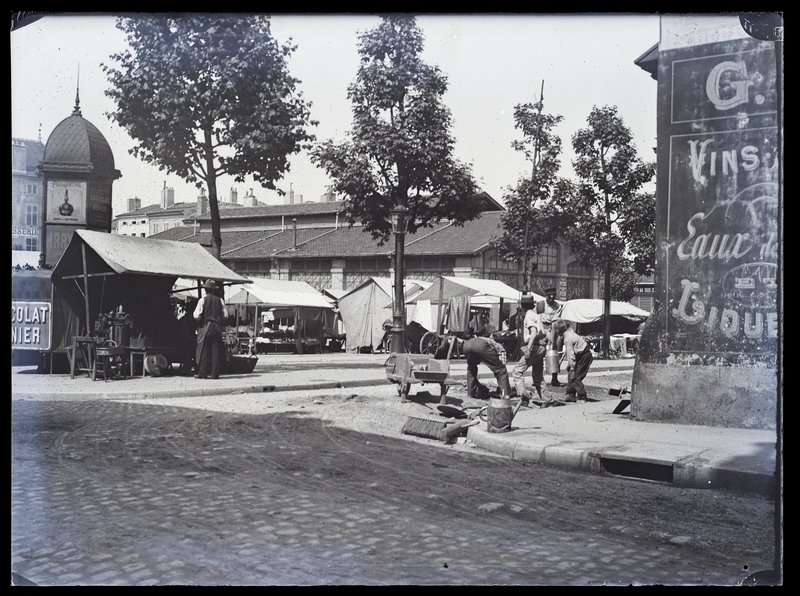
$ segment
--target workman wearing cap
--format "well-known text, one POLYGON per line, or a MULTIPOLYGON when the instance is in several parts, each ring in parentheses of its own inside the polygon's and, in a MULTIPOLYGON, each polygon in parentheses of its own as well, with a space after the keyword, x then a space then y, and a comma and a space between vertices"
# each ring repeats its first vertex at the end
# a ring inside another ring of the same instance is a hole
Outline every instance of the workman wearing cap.
POLYGON ((461 346, 461 351, 467 361, 467 388, 468 396, 473 399, 481 399, 483 394, 488 396, 488 389, 478 380, 478 364, 483 363, 491 370, 495 377, 502 398, 510 398, 511 389, 506 366, 507 356, 504 348, 498 342, 487 336, 485 326, 479 330, 479 335, 474 335, 470 328, 464 334, 464 340, 461 346))
POLYGON ((198 323, 196 358, 198 365, 198 373, 194 378, 207 379, 205 378, 218 379, 225 351, 222 330, 222 326, 229 315, 222 300, 217 294, 217 283, 213 280, 207 280, 204 284, 205 296, 197 305, 193 314, 198 323))
MULTIPOLYGON (((543 330, 546 334, 552 349, 560 351, 559 346, 561 338, 556 334, 553 333, 553 323, 560 318, 563 309, 563 305, 556 301, 556 287, 550 287, 545 290, 546 299, 538 302, 536 306, 536 311, 539 315, 541 320, 543 330)), ((551 386, 556 387, 561 387, 562 385, 558 380, 558 373, 552 373, 551 386)))

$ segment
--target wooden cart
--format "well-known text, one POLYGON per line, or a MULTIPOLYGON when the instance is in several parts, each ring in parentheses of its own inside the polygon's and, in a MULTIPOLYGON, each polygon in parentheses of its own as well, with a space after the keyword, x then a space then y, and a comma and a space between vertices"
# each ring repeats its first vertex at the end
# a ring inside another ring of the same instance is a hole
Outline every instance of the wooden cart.
POLYGON ((406 401, 412 384, 438 383, 440 387, 440 404, 446 404, 446 394, 449 386, 461 383, 452 379, 449 375, 450 360, 436 360, 431 355, 408 354, 403 353, 397 354, 393 353, 386 361, 386 376, 389 381, 398 385, 397 389, 402 402, 406 401))

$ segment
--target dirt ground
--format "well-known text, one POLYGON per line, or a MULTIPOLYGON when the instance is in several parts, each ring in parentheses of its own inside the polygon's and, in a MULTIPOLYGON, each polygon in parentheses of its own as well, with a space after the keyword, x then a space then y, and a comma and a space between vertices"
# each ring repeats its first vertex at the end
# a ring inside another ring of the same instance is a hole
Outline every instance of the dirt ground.
MULTIPOLYGON (((431 465, 441 469, 441 476, 458 495, 451 501, 469 503, 471 492, 498 493, 529 499, 533 488, 538 498, 553 505, 550 512, 535 521, 551 529, 590 527, 594 533, 631 534, 631 540, 680 541, 704 554, 740 561, 742 571, 770 568, 774 550, 774 501, 757 495, 720 490, 685 490, 657 483, 554 468, 535 463, 506 460, 507 465, 497 466, 497 456, 478 449, 462 438, 446 443, 399 433, 409 416, 438 414, 439 391, 412 391, 410 403, 401 403, 393 386, 270 393, 268 414, 245 414, 227 409, 222 399, 211 411, 181 407, 181 397, 145 403, 107 403, 90 422, 72 414, 67 405, 49 413, 30 402, 15 404, 13 461, 18 472, 20 463, 44 456, 50 463, 82 477, 103 475, 107 481, 135 477, 147 484, 149 473, 155 486, 164 474, 210 474, 208 481, 226 483, 251 477, 255 470, 292 471, 320 482, 319 490, 332 490, 341 481, 395 485, 409 497, 430 491, 430 478, 401 472, 415 467, 421 453, 430 453, 431 465), (391 465, 364 467, 364 461, 377 462, 391 449, 391 465), (464 470, 481 479, 480 488, 465 486, 464 470), (271 444, 269 456, 249 448, 271 444), (398 440, 407 441, 408 448, 397 448, 398 440), (459 468, 454 462, 468 462, 459 468)), ((630 375, 612 373, 593 377, 586 383, 590 398, 609 400, 608 388, 625 385, 630 375)), ((469 408, 487 403, 469 399, 462 387, 451 387, 447 402, 469 408)), ((563 389, 547 389, 545 397, 563 396, 563 389)))

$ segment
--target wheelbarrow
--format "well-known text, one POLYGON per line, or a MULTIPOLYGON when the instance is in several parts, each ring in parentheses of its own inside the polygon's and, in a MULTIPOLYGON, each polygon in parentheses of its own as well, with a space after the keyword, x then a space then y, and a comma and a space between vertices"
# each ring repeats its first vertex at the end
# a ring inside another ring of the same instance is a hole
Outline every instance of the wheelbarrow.
POLYGON ((440 404, 446 404, 446 394, 449 386, 462 383, 451 378, 449 374, 450 360, 437 360, 429 355, 394 353, 385 362, 387 380, 397 385, 397 390, 402 402, 406 402, 412 384, 437 383, 440 387, 440 404))

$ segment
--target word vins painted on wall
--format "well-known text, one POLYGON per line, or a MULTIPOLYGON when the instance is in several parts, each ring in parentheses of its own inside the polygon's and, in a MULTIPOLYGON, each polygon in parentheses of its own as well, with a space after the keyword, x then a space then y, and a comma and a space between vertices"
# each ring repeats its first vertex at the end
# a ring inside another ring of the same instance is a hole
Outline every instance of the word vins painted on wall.
POLYGON ((51 323, 50 319, 51 305, 46 302, 12 302, 12 348, 46 350, 50 349, 50 335, 51 323))

